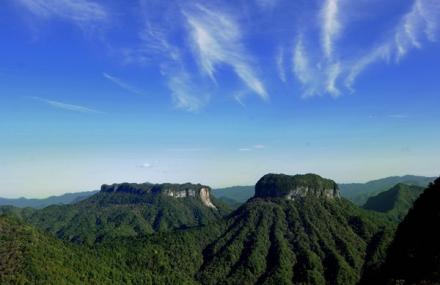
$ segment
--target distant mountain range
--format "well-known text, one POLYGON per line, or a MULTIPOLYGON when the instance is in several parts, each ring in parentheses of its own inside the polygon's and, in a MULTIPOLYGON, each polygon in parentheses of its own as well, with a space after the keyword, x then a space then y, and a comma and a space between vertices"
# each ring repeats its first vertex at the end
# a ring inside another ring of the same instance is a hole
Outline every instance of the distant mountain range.
MULTIPOLYGON (((358 205, 363 205, 369 198, 389 189, 399 183, 418 186, 425 187, 436 178, 432 177, 418 176, 410 175, 404 176, 396 176, 384 178, 363 183, 346 183, 338 184, 341 192, 341 195, 358 205)), ((61 204, 69 204, 78 202, 98 192, 99 191, 86 191, 88 192, 67 193, 62 195, 39 199, 16 198, 18 199, 0 198, 0 206, 6 205, 21 207, 43 208, 50 205, 61 204)), ((235 208, 249 199, 253 197, 256 188, 253 186, 234 186, 230 187, 213 189, 212 194, 221 201, 233 208, 235 208)))
POLYGON ((39 199, 18 198, 14 199, 2 198, 0 196, 0 206, 4 205, 8 205, 18 207, 22 207, 42 208, 46 207, 50 205, 65 204, 69 204, 73 203, 78 202, 88 197, 97 193, 99 191, 84 191, 86 192, 67 193, 62 195, 56 196, 51 196, 47 198, 39 199))
POLYGON ((350 200, 358 205, 363 205, 367 202, 368 198, 376 195, 380 193, 389 189, 399 183, 418 186, 423 187, 427 187, 429 183, 434 181, 436 177, 430 177, 410 175, 403 176, 394 176, 375 180, 364 183, 355 183, 339 184, 342 196, 350 200))

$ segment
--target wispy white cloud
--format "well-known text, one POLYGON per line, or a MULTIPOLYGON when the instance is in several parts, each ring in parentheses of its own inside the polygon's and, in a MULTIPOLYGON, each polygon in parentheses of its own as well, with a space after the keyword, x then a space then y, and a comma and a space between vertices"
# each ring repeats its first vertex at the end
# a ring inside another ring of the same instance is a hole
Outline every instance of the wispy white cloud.
POLYGON ((29 97, 29 98, 43 102, 52 107, 59 109, 76 112, 83 113, 103 113, 103 112, 93 109, 84 106, 78 105, 69 104, 57 101, 47 99, 39 97, 29 97))
POLYGON ((246 91, 241 90, 241 91, 236 92, 233 96, 234 100, 240 105, 244 108, 245 108, 244 98, 248 92, 246 91))
POLYGON ((397 25, 394 30, 394 35, 385 41, 380 45, 372 49, 357 60, 347 65, 348 74, 345 82, 347 87, 351 89, 358 75, 371 64, 380 61, 390 62, 392 56, 398 62, 411 50, 416 48, 420 50, 427 41, 435 42, 439 31, 438 26, 440 22, 440 2, 433 0, 415 0, 408 13, 403 16, 397 25))
POLYGON ((109 17, 107 9, 102 5, 92 1, 86 0, 18 0, 16 1, 29 10, 33 15, 43 18, 60 18, 71 22, 83 28, 87 28, 98 23, 107 21, 109 17))
POLYGON ((140 168, 151 168, 152 166, 152 164, 148 162, 144 162, 146 163, 143 163, 137 166, 140 168))
POLYGON ((296 76, 301 83, 306 84, 311 80, 311 74, 309 61, 308 56, 304 47, 302 37, 301 35, 298 39, 293 52, 293 71, 296 76))
POLYGON ((397 54, 397 60, 403 57, 410 50, 414 48, 421 48, 423 44, 426 40, 435 41, 438 33, 438 29, 440 14, 440 3, 435 0, 415 0, 411 9, 402 19, 396 30, 394 38, 394 43, 397 54))
POLYGON ((345 86, 351 91, 353 91, 352 87, 358 75, 366 68, 371 64, 377 61, 382 60, 389 61, 391 49, 391 46, 387 43, 386 43, 374 48, 370 51, 369 51, 358 59, 353 62, 347 64, 348 68, 347 74, 345 80, 345 86))
POLYGON ((278 50, 276 57, 276 63, 279 76, 279 77, 282 82, 286 82, 287 78, 286 79, 285 61, 285 51, 283 47, 280 47, 278 50))
POLYGON ((145 64, 145 63, 157 65, 161 75, 162 75, 169 90, 173 103, 176 108, 191 112, 196 112, 209 102, 210 95, 204 88, 204 83, 196 84, 194 78, 196 75, 188 71, 187 62, 183 55, 186 51, 181 45, 175 42, 176 35, 174 33, 178 23, 183 21, 179 8, 172 3, 167 2, 169 6, 165 5, 161 2, 147 1, 140 1, 144 23, 143 28, 139 34, 140 46, 123 50, 124 62, 129 63, 145 64), (169 7, 173 7, 172 12, 169 12, 169 7))
POLYGON ((259 150, 261 150, 265 148, 265 145, 259 144, 254 145, 249 147, 243 147, 238 149, 238 151, 247 152, 259 150))
POLYGON ((201 107, 205 105, 209 98, 209 94, 207 93, 200 95, 198 90, 194 87, 189 74, 185 72, 170 74, 167 82, 168 86, 171 91, 174 104, 178 108, 193 112, 198 111, 201 107))
MULTIPOLYGON (((392 58, 397 64, 410 50, 421 49, 428 42, 436 41, 439 33, 440 15, 440 2, 435 0, 414 0, 408 12, 401 17, 396 26, 388 31, 391 35, 386 37, 384 41, 375 44, 371 47, 351 54, 345 50, 336 48, 335 41, 341 35, 343 28, 341 19, 340 0, 326 0, 323 5, 320 14, 322 20, 321 25, 321 36, 322 54, 312 49, 306 49, 305 45, 307 41, 313 42, 313 38, 306 38, 303 33, 298 37, 293 50, 293 73, 302 85, 304 90, 303 96, 312 96, 326 94, 339 97, 344 91, 354 92, 353 87, 358 76, 371 65, 378 62, 392 62, 392 58)), ((384 34, 378 34, 379 38, 384 34)))
POLYGON ((215 73, 217 66, 223 64, 231 66, 235 73, 246 85, 251 90, 264 99, 269 98, 264 85, 255 72, 255 65, 252 59, 242 43, 242 37, 240 27, 230 15, 216 11, 211 10, 198 4, 194 9, 188 9, 183 12, 189 25, 192 44, 202 70, 215 82, 215 73))
POLYGON ((325 0, 324 5, 321 12, 322 22, 322 44, 325 56, 329 59, 331 59, 333 55, 334 49, 334 40, 339 34, 341 30, 341 25, 339 19, 339 0, 325 0))
POLYGON ((338 78, 341 74, 342 71, 340 62, 337 62, 332 64, 327 67, 326 75, 325 90, 331 95, 336 97, 340 95, 341 93, 339 89, 337 87, 337 82, 338 78))
POLYGON ((104 78, 108 79, 109 80, 121 88, 132 93, 140 95, 143 95, 143 93, 136 88, 125 82, 119 78, 116 77, 104 72, 103 74, 104 78))
POLYGON ((319 75, 311 64, 311 61, 308 54, 303 42, 303 36, 299 35, 293 50, 293 54, 292 61, 293 72, 296 77, 303 86, 304 90, 303 97, 313 96, 318 94, 319 90, 317 85, 319 84, 319 75))

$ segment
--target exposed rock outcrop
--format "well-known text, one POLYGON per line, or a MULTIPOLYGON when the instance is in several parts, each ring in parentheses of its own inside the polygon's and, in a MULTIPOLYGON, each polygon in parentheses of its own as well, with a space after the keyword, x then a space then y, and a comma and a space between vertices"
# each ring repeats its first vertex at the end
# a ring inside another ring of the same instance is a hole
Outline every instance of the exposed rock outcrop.
POLYGON ((305 197, 311 195, 316 197, 329 199, 340 198, 339 190, 337 184, 332 180, 323 178, 320 176, 315 174, 295 175, 292 176, 283 174, 267 174, 258 181, 255 187, 255 197, 283 197, 290 200, 305 197))
POLYGON ((102 185, 100 191, 110 193, 115 192, 119 193, 142 194, 160 194, 168 196, 174 198, 189 198, 191 197, 200 199, 205 206, 216 209, 216 206, 212 203, 211 198, 211 188, 200 184, 193 184, 189 183, 181 184, 171 184, 169 183, 161 184, 141 183, 143 184, 131 183, 120 183, 122 184, 102 185))

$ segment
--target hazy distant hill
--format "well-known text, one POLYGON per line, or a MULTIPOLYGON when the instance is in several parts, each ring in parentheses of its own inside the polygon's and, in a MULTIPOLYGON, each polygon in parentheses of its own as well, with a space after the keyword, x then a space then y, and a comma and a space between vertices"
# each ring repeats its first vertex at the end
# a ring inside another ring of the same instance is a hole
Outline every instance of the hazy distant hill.
POLYGON ((400 183, 393 187, 389 190, 382 192, 375 196, 369 198, 363 207, 368 210, 372 210, 385 213, 395 220, 400 221, 404 218, 408 211, 412 206, 414 202, 424 190, 426 188, 422 187, 400 183))
POLYGON ((364 183, 357 183, 339 184, 342 196, 350 200, 358 205, 364 205, 368 198, 376 195, 380 193, 389 189, 395 185, 399 183, 424 187, 428 186, 430 182, 434 181, 435 177, 429 177, 409 175, 403 176, 394 176, 371 181, 364 183))
POLYGON ((97 193, 99 191, 84 191, 86 192, 67 193, 62 195, 56 196, 51 196, 47 198, 37 199, 28 199, 23 197, 15 199, 1 198, 0 196, 0 205, 7 205, 24 208, 22 207, 42 208, 46 207, 50 205, 63 204, 69 204, 81 201, 92 195, 97 193))
POLYGON ((213 195, 218 198, 225 198, 229 199, 230 202, 235 201, 239 203, 243 203, 245 202, 254 195, 255 187, 253 186, 234 186, 230 187, 214 189, 213 190, 213 195))

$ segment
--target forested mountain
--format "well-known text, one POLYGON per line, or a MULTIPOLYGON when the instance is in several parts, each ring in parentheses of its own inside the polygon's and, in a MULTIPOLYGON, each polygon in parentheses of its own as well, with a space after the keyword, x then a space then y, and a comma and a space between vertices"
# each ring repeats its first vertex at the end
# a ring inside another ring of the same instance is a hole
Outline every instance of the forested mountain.
POLYGON ((435 177, 430 177, 410 175, 406 175, 404 176, 393 176, 380 179, 374 180, 364 183, 340 183, 339 186, 341 191, 341 195, 346 198, 358 205, 364 205, 369 198, 387 190, 399 183, 418 186, 423 187, 427 187, 430 182, 434 181, 435 177))
POLYGON ((199 184, 136 184, 122 183, 124 184, 103 185, 100 192, 80 202, 70 205, 53 205, 37 211, 22 214, 26 221, 59 237, 77 243, 85 243, 91 245, 104 239, 109 239, 120 236, 131 236, 149 234, 158 231, 168 231, 178 228, 192 227, 207 224, 220 218, 230 211, 228 207, 212 198, 210 194, 210 188, 199 184))
POLYGON ((340 197, 335 183, 315 175, 302 175, 292 176, 271 174, 263 177, 257 184, 255 197, 234 212, 229 219, 227 229, 217 240, 204 250, 204 262, 195 277, 204 284, 355 284, 363 271, 373 266, 380 260, 392 233, 393 226, 388 223, 379 215, 370 215, 340 197))
POLYGON ((50 205, 61 204, 69 204, 81 201, 92 195, 97 193, 99 191, 83 191, 85 192, 67 193, 62 195, 56 196, 51 196, 47 198, 37 199, 29 199, 24 197, 15 199, 3 198, 0 197, 0 206, 7 205, 17 207, 23 207, 42 208, 46 207, 50 205))
POLYGON ((0 215, 0 284, 5 285, 30 284, 105 284, 115 284, 119 281, 123 281, 123 273, 119 267, 115 266, 110 266, 112 261, 104 256, 99 256, 92 250, 85 247, 79 247, 62 241, 29 225, 25 224, 16 218, 10 216, 0 215))
MULTIPOLYGON (((90 284, 298 284, 355 284, 363 273, 380 266, 386 247, 392 236, 394 224, 387 221, 383 215, 365 211, 340 198, 336 183, 313 174, 292 176, 271 174, 264 177, 256 184, 256 196, 224 219, 214 219, 206 226, 169 231, 160 231, 153 235, 112 233, 100 228, 90 227, 92 221, 96 223, 96 215, 106 207, 122 206, 123 210, 128 205, 137 211, 160 203, 168 213, 167 223, 175 223, 174 219, 184 216, 187 210, 175 211, 176 207, 172 202, 192 201, 188 208, 198 209, 202 206, 209 211, 219 211, 220 207, 215 202, 210 206, 197 197, 183 197, 193 189, 201 190, 204 186, 135 185, 131 184, 104 186, 100 193, 76 205, 81 207, 69 214, 59 214, 73 206, 53 206, 37 212, 36 218, 28 218, 33 223, 46 223, 50 231, 69 240, 95 243, 96 237, 105 236, 92 248, 68 245, 60 241, 51 243, 51 237, 25 225, 17 225, 27 229, 37 236, 37 252, 19 251, 24 256, 29 257, 29 265, 25 270, 9 271, 2 277, 4 281, 13 276, 20 278, 33 278, 41 283, 54 284, 51 280, 62 280, 62 271, 90 256, 90 262, 99 262, 100 266, 89 269, 80 265, 72 275, 73 280, 85 280, 90 284), (43 265, 40 251, 46 239, 51 245, 53 250, 71 257, 68 262, 56 254, 44 256, 56 268, 59 263, 62 270, 47 279, 41 269, 43 265), (78 221, 75 226, 62 226, 67 217, 74 217, 78 221), (77 238, 73 238, 68 232, 76 233, 77 238), (57 219, 49 218, 54 214, 57 219)), ((14 247, 7 245, 3 247, 5 257, 15 255, 14 247)), ((133 229, 131 219, 121 219, 120 227, 133 229)), ((7 232, 6 237, 14 236, 15 230, 7 232)), ((33 241, 28 244, 31 249, 33 241)))
POLYGON ((363 280, 365 284, 440 284, 440 233, 439 229, 440 223, 440 177, 426 189, 415 202, 413 207, 404 219, 399 225, 394 239, 389 248, 385 264, 382 267, 380 273, 373 276, 373 278, 363 280))
POLYGON ((211 199, 208 187, 194 184, 117 184, 103 187, 99 193, 75 205, 50 207, 42 210, 33 210, 28 220, 44 228, 43 222, 49 231, 67 240, 79 243, 93 244, 93 248, 56 239, 52 234, 34 228, 15 218, 1 216, 0 221, 0 284, 161 284, 356 284, 362 279, 363 284, 379 284, 385 280, 409 279, 395 262, 406 262, 400 254, 407 256, 408 264, 420 262, 417 268, 426 265, 425 275, 410 280, 436 280, 439 267, 439 248, 436 243, 440 237, 434 233, 440 216, 438 208, 440 180, 420 197, 399 228, 385 267, 383 263, 397 224, 389 219, 386 214, 361 209, 340 196, 338 186, 334 181, 312 174, 294 176, 274 174, 267 174, 256 183, 254 197, 230 214, 222 217, 226 213, 216 201, 211 199), (155 213, 157 207, 163 211, 158 223, 149 224, 147 213, 155 213), (137 232, 141 220, 151 231, 137 232), (106 217, 102 214, 117 210, 115 215, 106 217), (180 223, 195 221, 193 228, 180 223), (106 222, 90 226, 98 221, 97 217, 106 222), (200 219, 195 218, 194 213, 201 214, 200 219), (76 220, 75 226, 65 226, 76 220), (398 252, 398 248, 404 249, 405 253, 398 252), (77 239, 70 235, 77 232, 77 239))
POLYGON ((375 196, 369 198, 366 203, 363 207, 368 210, 372 210, 385 213, 391 218, 400 221, 404 218, 407 213, 412 206, 414 202, 424 190, 425 188, 418 186, 410 185, 399 183, 393 187, 389 190, 382 192, 375 196))

